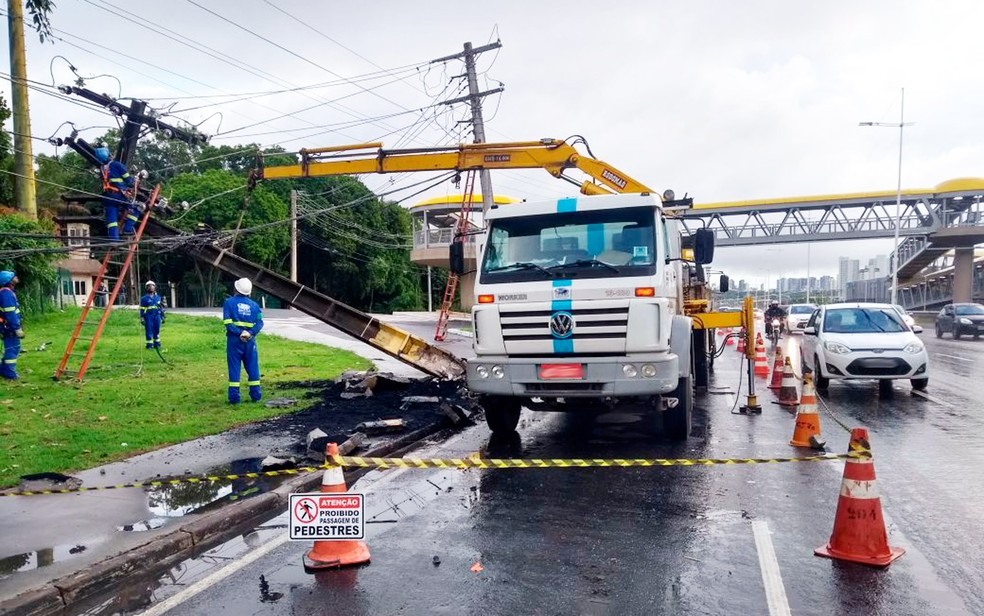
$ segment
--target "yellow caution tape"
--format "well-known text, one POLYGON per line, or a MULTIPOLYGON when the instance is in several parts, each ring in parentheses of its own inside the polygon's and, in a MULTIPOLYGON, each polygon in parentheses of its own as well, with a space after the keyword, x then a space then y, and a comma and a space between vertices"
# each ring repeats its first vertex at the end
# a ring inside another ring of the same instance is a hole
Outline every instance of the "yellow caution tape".
MULTIPOLYGON (((452 469, 583 468, 702 466, 725 465, 747 465, 810 462, 870 458, 870 452, 857 451, 846 454, 826 454, 814 456, 778 458, 760 458, 638 459, 508 459, 482 458, 477 455, 464 458, 392 458, 332 456, 333 466, 379 469, 383 470, 392 468, 423 469, 431 468, 452 469)), ((53 495, 135 488, 155 488, 159 487, 294 475, 322 471, 328 466, 322 466, 226 475, 207 475, 98 486, 81 486, 73 488, 21 491, 0 492, 0 497, 53 495)))
POLYGON ((337 466, 350 467, 383 469, 396 468, 416 469, 421 468, 452 468, 465 469, 469 468, 490 469, 538 468, 594 468, 617 467, 662 467, 687 466, 744 465, 828 461, 853 458, 870 457, 859 453, 827 454, 814 456, 781 458, 732 458, 728 459, 712 458, 688 459, 501 459, 473 457, 444 459, 424 458, 389 458, 333 456, 332 460, 337 466))

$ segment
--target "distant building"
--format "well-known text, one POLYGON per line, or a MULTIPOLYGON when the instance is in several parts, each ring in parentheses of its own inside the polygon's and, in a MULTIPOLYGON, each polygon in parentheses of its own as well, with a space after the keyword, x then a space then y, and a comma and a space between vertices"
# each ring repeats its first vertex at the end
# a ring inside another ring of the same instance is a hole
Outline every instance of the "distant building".
POLYGON ((860 279, 860 261, 857 259, 850 259, 847 257, 840 257, 839 264, 838 287, 841 296, 846 296, 847 285, 860 279))

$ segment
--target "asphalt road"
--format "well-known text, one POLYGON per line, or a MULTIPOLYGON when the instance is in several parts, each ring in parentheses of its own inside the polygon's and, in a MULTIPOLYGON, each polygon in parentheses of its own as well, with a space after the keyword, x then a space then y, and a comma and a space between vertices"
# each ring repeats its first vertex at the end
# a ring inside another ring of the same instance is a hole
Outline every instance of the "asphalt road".
MULTIPOLYGON (((977 378, 984 360, 984 341, 935 339, 930 329, 922 336, 932 356, 928 395, 913 395, 907 381, 898 381, 893 394, 881 396, 875 383, 832 384, 822 403, 848 425, 869 427, 891 544, 908 550, 891 568, 881 570, 814 557, 812 549, 826 543, 832 527, 843 464, 829 461, 796 464, 628 469, 413 470, 369 474, 353 488, 367 494, 371 564, 359 569, 310 575, 300 565, 308 544, 281 542, 276 520, 262 534, 275 539, 226 564, 175 584, 165 578, 153 586, 151 613, 190 614, 509 614, 984 614, 984 542, 979 511, 984 502, 981 387, 977 378)), ((737 355, 730 346, 717 364, 710 394, 699 397, 693 436, 685 445, 664 440, 632 412, 609 413, 586 425, 565 415, 525 413, 516 443, 489 443, 485 427, 473 428, 419 454, 429 456, 458 456, 491 446, 491 454, 546 458, 593 457, 773 457, 806 453, 788 446, 794 420, 764 388, 762 416, 732 415, 738 382, 737 355)), ((823 430, 832 451, 846 451, 848 433, 823 413, 823 430)))

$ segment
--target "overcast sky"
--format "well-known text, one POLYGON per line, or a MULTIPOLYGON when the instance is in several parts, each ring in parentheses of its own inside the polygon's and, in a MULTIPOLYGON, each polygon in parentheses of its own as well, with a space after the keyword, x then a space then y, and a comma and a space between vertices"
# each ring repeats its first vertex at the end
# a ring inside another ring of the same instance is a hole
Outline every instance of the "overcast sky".
MULTIPOLYGON (((858 127, 858 121, 899 122, 900 87, 906 87, 905 119, 916 123, 905 131, 903 188, 929 187, 954 177, 984 175, 984 128, 979 24, 984 23, 984 3, 974 0, 925 2, 911 0, 813 3, 784 1, 542 2, 266 2, 262 0, 194 0, 221 18, 188 1, 58 0, 52 19, 59 40, 43 45, 28 33, 29 78, 47 84, 73 80, 62 55, 84 75, 111 74, 120 79, 89 79, 88 87, 105 93, 146 99, 162 111, 172 104, 175 115, 217 135, 213 144, 279 143, 289 150, 382 139, 389 146, 423 146, 449 142, 466 110, 462 105, 446 113, 412 111, 451 96, 459 88, 460 62, 426 65, 428 60, 458 52, 465 40, 478 46, 500 38, 504 47, 479 58, 482 90, 505 83, 505 94, 485 100, 489 140, 526 140, 582 134, 597 156, 658 190, 668 188, 707 201, 894 188, 897 178, 898 130, 858 127), (183 98, 273 91, 327 82, 335 85, 235 102, 235 98, 183 98), (148 30, 140 23, 173 31, 165 36, 148 30), (222 59, 224 53, 246 64, 246 68, 222 59)), ((762 248, 720 249, 715 265, 737 278, 759 279, 807 274, 806 247, 785 245, 780 256, 762 248)), ((97 137, 113 119, 62 99, 31 91, 33 134, 47 138, 66 119, 91 129, 82 136, 97 137)), ((532 200, 570 195, 574 188, 539 171, 493 173, 493 184, 499 192, 532 200)), ((838 255, 866 258, 891 249, 890 241, 813 244, 810 274, 836 273, 838 255)), ((406 185, 421 178, 366 178, 371 188, 406 185)), ((35 152, 51 150, 35 141, 35 152)), ((450 185, 431 192, 454 191, 450 185)))

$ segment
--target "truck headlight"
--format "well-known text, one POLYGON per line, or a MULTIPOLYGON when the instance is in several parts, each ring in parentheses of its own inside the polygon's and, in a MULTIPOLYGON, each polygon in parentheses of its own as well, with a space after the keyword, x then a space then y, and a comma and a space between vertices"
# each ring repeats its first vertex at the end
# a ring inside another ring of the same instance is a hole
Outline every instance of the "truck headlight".
POLYGON ((492 367, 491 372, 492 376, 498 379, 502 379, 504 376, 504 371, 502 367, 496 365, 492 367))
POLYGON ((915 354, 919 353, 923 351, 924 347, 922 343, 917 341, 913 341, 903 348, 903 351, 910 354, 915 354))
POLYGON ((839 354, 847 354, 851 353, 851 349, 845 345, 840 343, 831 341, 824 342, 824 348, 832 353, 839 354))
POLYGON ((657 371, 655 366, 651 364, 644 364, 641 369, 643 376, 647 378, 651 378, 655 376, 657 371))
POLYGON ((479 365, 476 369, 476 373, 483 379, 488 378, 489 374, 489 370, 484 366, 479 365))
POLYGON ((629 378, 634 378, 639 374, 637 369, 634 365, 628 364, 622 365, 622 370, 624 375, 629 378))

